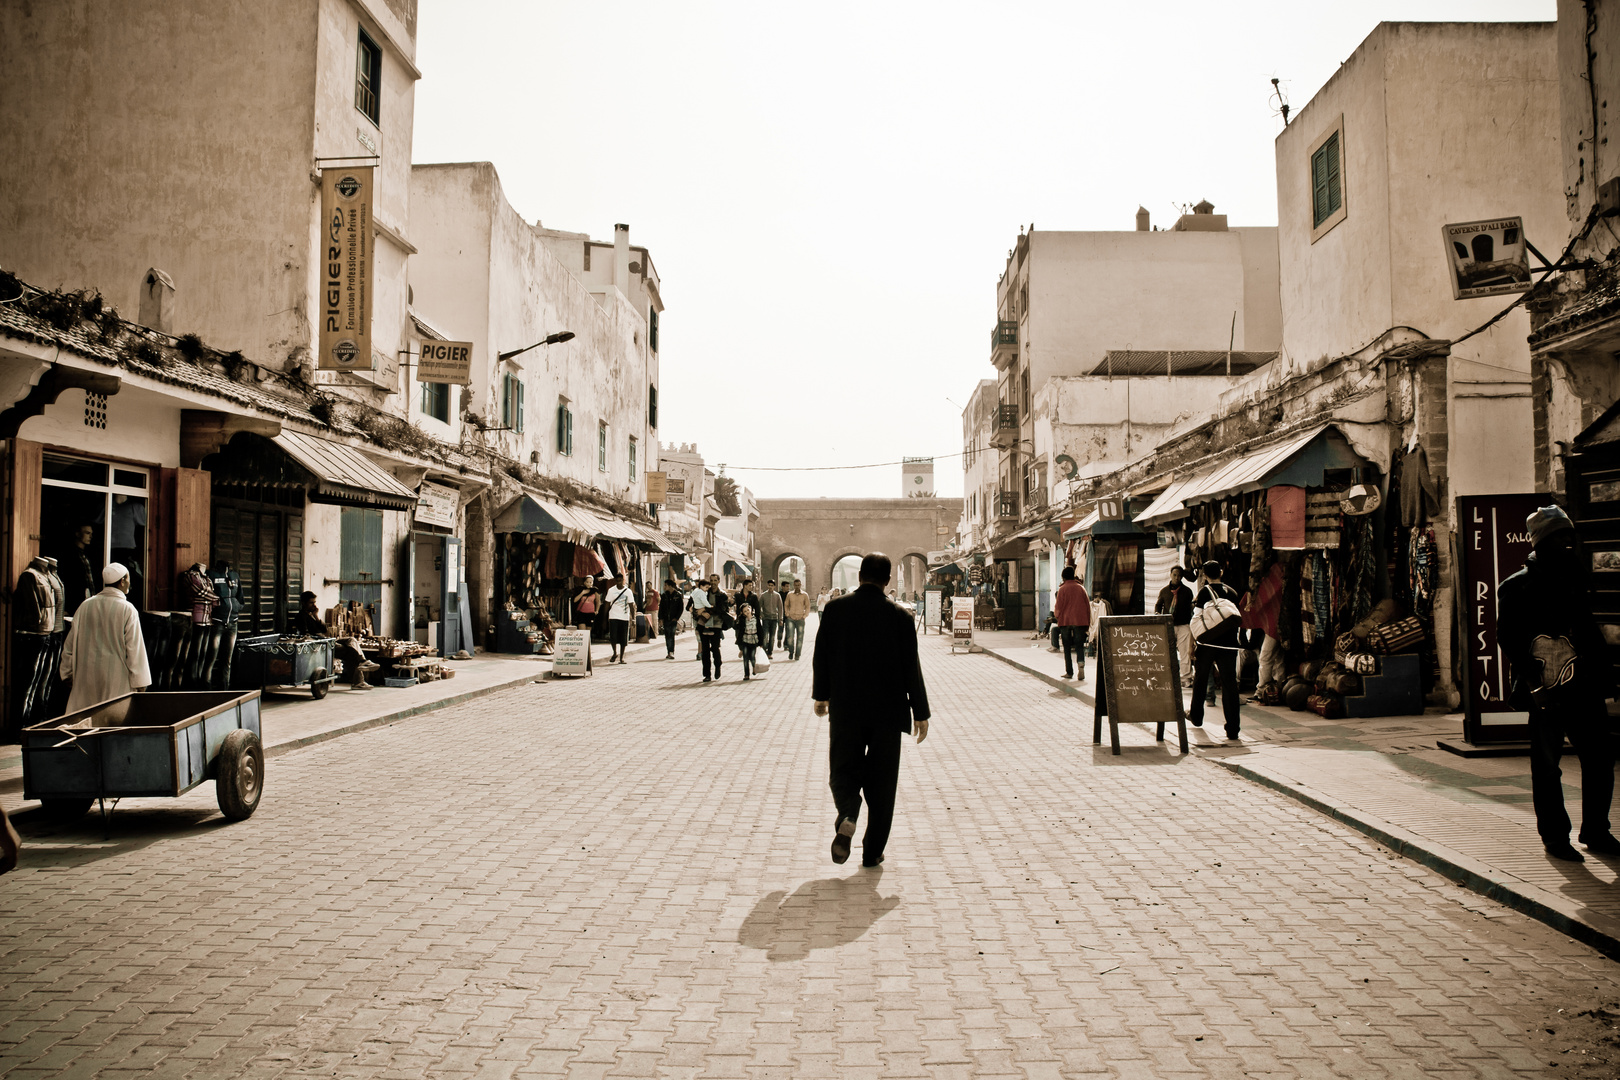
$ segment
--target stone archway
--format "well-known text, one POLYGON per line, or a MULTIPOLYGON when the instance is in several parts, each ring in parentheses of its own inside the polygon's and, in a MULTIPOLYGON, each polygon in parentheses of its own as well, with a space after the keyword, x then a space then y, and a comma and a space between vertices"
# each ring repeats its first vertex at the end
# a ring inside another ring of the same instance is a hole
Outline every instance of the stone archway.
POLYGON ((897 594, 903 591, 906 595, 902 598, 911 599, 913 593, 919 601, 926 586, 928 561, 926 552, 912 550, 899 555, 893 555, 897 594))
MULTIPOLYGON (((802 584, 808 582, 811 563, 796 551, 785 551, 763 561, 761 568, 767 580, 783 581, 784 565, 790 559, 798 559, 799 567, 797 575, 802 584)), ((807 583, 803 587, 808 588, 807 583)))
POLYGON ((761 499, 756 501, 760 516, 755 527, 755 539, 764 565, 776 567, 780 558, 791 553, 805 559, 806 590, 815 593, 829 585, 832 566, 844 555, 882 551, 895 560, 911 554, 943 549, 961 522, 962 499, 933 498, 881 499, 761 499))
POLYGON ((867 552, 858 548, 851 547, 839 550, 825 563, 826 571, 824 580, 826 587, 838 587, 834 579, 835 571, 839 563, 851 557, 858 559, 862 558, 867 552))

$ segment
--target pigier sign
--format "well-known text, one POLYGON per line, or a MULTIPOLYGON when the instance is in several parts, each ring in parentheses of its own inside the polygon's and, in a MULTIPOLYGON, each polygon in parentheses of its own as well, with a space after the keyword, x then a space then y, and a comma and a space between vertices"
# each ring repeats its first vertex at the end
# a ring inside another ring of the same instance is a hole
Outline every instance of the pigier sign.
POLYGON ((373 167, 329 169, 322 174, 321 278, 319 370, 373 371, 370 310, 373 284, 372 199, 373 167))

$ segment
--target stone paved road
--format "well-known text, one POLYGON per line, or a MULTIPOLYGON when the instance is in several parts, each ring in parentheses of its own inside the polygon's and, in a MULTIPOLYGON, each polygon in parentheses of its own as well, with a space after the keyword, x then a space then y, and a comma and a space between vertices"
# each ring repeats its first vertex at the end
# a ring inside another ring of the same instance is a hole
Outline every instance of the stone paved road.
POLYGON ((1095 752, 1078 703, 986 656, 948 656, 934 638, 924 651, 937 722, 928 743, 906 747, 899 822, 882 872, 827 861, 832 811, 824 785, 824 728, 807 710, 809 663, 779 664, 764 681, 700 686, 694 661, 638 660, 583 682, 529 686, 273 759, 264 803, 250 821, 228 826, 213 812, 213 789, 120 807, 110 842, 88 824, 60 831, 25 816, 26 868, 0 880, 0 1075, 81 1076, 1037 1077, 1602 1075, 1599 1057, 1559 1044, 1555 1033, 1579 1011, 1620 999, 1616 966, 1581 945, 1451 885, 1300 806, 1133 733, 1121 759, 1095 752))

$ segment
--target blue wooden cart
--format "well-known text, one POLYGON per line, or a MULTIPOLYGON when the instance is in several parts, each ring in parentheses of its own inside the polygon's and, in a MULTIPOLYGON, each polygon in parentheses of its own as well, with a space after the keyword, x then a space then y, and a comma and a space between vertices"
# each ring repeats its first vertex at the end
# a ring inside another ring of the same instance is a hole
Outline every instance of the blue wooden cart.
POLYGON ((104 818, 108 801, 131 797, 176 797, 211 779, 215 781, 218 804, 225 817, 239 821, 253 814, 263 788, 264 760, 261 739, 259 691, 135 692, 23 729, 24 798, 39 799, 47 810, 61 816, 80 816, 100 799, 104 818))

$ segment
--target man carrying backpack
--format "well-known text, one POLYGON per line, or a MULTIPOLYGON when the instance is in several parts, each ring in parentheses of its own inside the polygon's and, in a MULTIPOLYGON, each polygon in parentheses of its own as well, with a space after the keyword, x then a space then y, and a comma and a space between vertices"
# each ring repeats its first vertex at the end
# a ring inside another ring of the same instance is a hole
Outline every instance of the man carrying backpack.
POLYGON ((1220 678, 1226 735, 1229 740, 1238 740, 1240 730, 1240 704, 1236 668, 1238 641, 1241 619, 1237 606, 1238 594, 1222 581, 1222 567, 1218 562, 1208 561, 1202 567, 1206 581, 1195 597, 1192 624, 1196 645, 1194 665, 1193 697, 1187 720, 1195 727, 1202 727, 1207 692, 1212 667, 1220 678))

